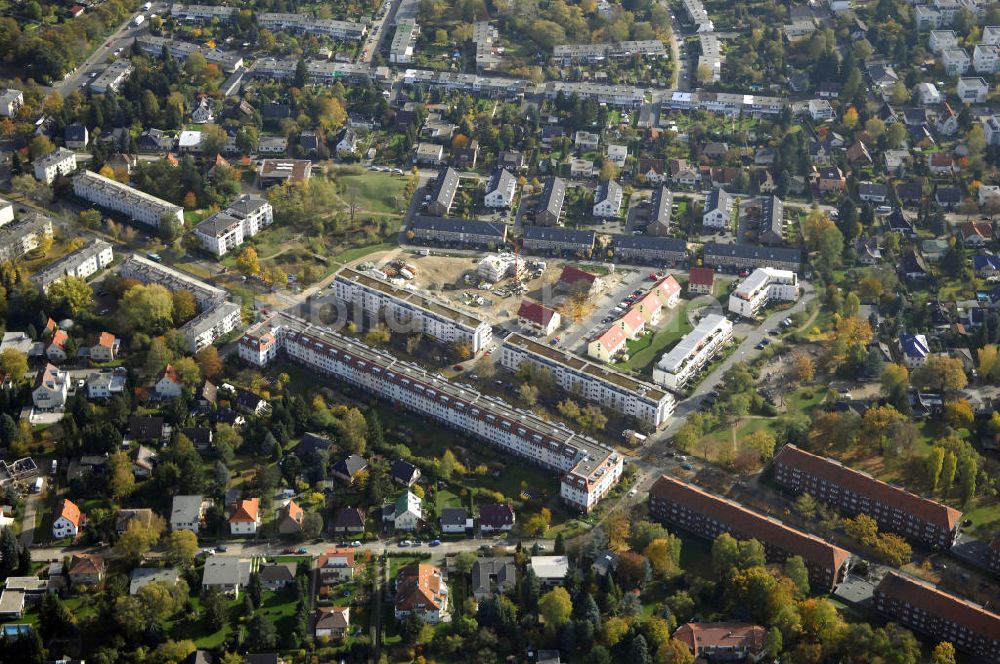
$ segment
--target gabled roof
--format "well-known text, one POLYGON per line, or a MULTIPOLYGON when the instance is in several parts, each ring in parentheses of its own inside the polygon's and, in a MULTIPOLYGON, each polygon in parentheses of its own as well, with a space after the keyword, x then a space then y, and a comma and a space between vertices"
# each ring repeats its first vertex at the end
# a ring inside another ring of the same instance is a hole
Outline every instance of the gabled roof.
POLYGON ((289 583, 295 580, 296 565, 293 563, 281 563, 273 562, 261 566, 258 573, 262 582, 267 583, 271 583, 282 582, 289 583))
POLYGON ((80 527, 82 513, 77 505, 68 499, 64 499, 60 508, 59 517, 64 518, 78 528, 80 527))
POLYGON ((518 310, 518 317, 528 320, 540 326, 544 327, 548 326, 553 316, 557 315, 556 311, 531 300, 523 299, 518 310))
POLYGON ((175 384, 180 385, 181 381, 174 368, 171 364, 168 363, 158 377, 157 382, 159 382, 165 379, 175 384))
POLYGON ((390 470, 390 476, 398 481, 407 483, 411 483, 415 475, 419 472, 416 466, 402 459, 395 459, 392 464, 390 470))
POLYGON ((235 503, 229 519, 230 523, 256 523, 259 519, 259 499, 257 498, 239 500, 235 503))
POLYGON ((689 285, 694 285, 713 286, 715 272, 712 268, 702 267, 691 267, 689 270, 689 285))
POLYGON ((317 558, 317 569, 330 568, 355 567, 355 549, 351 548, 339 547, 328 549, 317 558))
POLYGON ((623 326, 617 322, 606 329, 596 340, 597 343, 609 353, 610 353, 621 347, 626 340, 627 334, 623 326))
POLYGON ((356 475, 367 468, 367 463, 364 458, 356 454, 352 454, 338 462, 333 466, 333 471, 347 477, 353 478, 356 475))
POLYGON ((412 564, 401 568, 396 578, 397 592, 395 607, 397 611, 425 611, 433 609, 444 610, 447 606, 447 589, 443 581, 441 570, 435 566, 423 564, 412 564))
POLYGON ((515 519, 515 514, 511 505, 507 504, 500 504, 488 503, 479 506, 480 516, 480 523, 496 529, 506 526, 513 526, 515 519))
POLYGON ((151 440, 163 437, 164 419, 158 416, 131 416, 129 419, 129 438, 136 440, 151 440))
POLYGON ((105 567, 104 559, 99 555, 83 553, 73 554, 69 569, 70 576, 83 575, 103 574, 105 567))
POLYGON ((943 591, 938 587, 890 569, 878 585, 876 591, 901 602, 928 615, 941 618, 965 627, 970 631, 987 639, 996 640, 1000 634, 1000 616, 970 601, 943 591))
POLYGON ((288 518, 300 525, 303 523, 304 515, 304 510, 293 500, 289 500, 287 504, 281 509, 282 518, 288 518))
POLYGON ((902 334, 899 339, 899 343, 901 351, 905 356, 916 358, 925 358, 930 354, 928 342, 926 336, 922 334, 902 334))
POLYGON ((584 284, 591 287, 598 278, 597 275, 590 273, 571 265, 567 265, 563 269, 558 280, 561 283, 572 285, 580 284, 584 284))
POLYGON ((346 629, 349 625, 349 607, 319 607, 314 629, 346 629))
POLYGON ((107 348, 113 348, 116 341, 117 341, 116 336, 108 332, 101 332, 98 338, 96 345, 107 348))
POLYGON ((364 513, 360 508, 354 507, 342 507, 337 510, 334 520, 334 528, 343 528, 364 527, 365 523, 365 517, 364 513))
POLYGON ((763 626, 743 623, 718 622, 720 623, 688 623, 679 627, 672 637, 685 644, 697 659, 703 649, 727 651, 731 649, 738 651, 744 649, 753 655, 761 653, 764 648, 764 638, 767 632, 763 626))
POLYGON ((467 524, 468 516, 468 511, 464 508, 444 508, 441 513, 440 523, 442 527, 447 526, 454 526, 463 527, 467 524))

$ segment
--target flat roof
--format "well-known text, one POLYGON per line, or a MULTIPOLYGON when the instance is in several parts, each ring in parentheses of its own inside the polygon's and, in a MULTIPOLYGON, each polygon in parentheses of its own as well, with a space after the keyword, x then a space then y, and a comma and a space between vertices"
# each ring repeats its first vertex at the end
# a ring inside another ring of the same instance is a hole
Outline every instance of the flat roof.
POLYGON ((487 323, 483 320, 466 313, 439 301, 425 296, 417 292, 397 287, 390 283, 362 273, 350 268, 346 268, 338 274, 337 278, 355 282, 367 288, 379 291, 395 299, 421 308, 437 316, 448 319, 474 329, 487 323))

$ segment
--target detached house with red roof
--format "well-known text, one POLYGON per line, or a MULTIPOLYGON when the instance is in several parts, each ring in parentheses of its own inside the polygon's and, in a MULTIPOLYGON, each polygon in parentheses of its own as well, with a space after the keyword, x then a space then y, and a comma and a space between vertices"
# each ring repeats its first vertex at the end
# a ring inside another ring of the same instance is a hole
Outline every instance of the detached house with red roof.
POLYGON ((679 627, 672 637, 685 644, 697 660, 701 659, 709 661, 723 660, 758 662, 765 653, 765 637, 767 630, 762 626, 744 623, 718 622, 720 623, 688 623, 679 627))
POLYGON ((60 329, 55 331, 46 350, 46 355, 50 362, 60 362, 65 361, 68 357, 67 344, 69 337, 66 331, 60 329))
POLYGON ((395 608, 395 618, 401 622, 412 613, 418 615, 424 622, 433 624, 450 621, 451 617, 448 608, 449 589, 443 577, 442 571, 438 567, 425 564, 411 564, 400 569, 395 582, 396 593, 395 608))
POLYGON ((82 513, 77 505, 68 499, 64 499, 61 504, 58 513, 58 517, 53 521, 52 528, 52 534, 54 539, 62 539, 66 537, 77 538, 86 519, 84 514, 82 513))
POLYGON ((280 535, 292 535, 302 533, 304 522, 304 510, 293 500, 289 500, 287 504, 278 511, 277 528, 280 535))
POLYGON ((948 152, 939 152, 932 154, 928 162, 928 166, 931 173, 936 175, 949 176, 957 173, 958 169, 953 155, 948 152))
POLYGON ((695 294, 711 294, 714 289, 714 280, 715 272, 712 268, 702 267, 692 267, 689 271, 688 293, 695 294))
POLYGON ((521 328, 528 332, 532 332, 542 336, 548 336, 558 329, 561 323, 561 317, 558 312, 531 300, 523 299, 518 310, 518 322, 521 328))
POLYGON ((154 385, 154 391, 157 397, 161 399, 181 398, 183 391, 183 385, 181 380, 172 365, 167 364, 154 385))
POLYGON ((564 266, 564 268, 556 284, 557 288, 570 292, 584 292, 588 294, 599 292, 603 289, 603 281, 598 275, 590 273, 571 265, 564 266))
POLYGON ((354 576, 355 566, 355 550, 351 548, 333 548, 327 550, 317 558, 316 567, 320 583, 324 585, 331 585, 352 580, 354 576))
POLYGON ((73 555, 68 571, 69 580, 72 585, 97 586, 102 583, 105 576, 106 565, 104 560, 101 556, 83 553, 73 555))
POLYGON ((991 239, 992 235, 992 228, 989 223, 973 221, 968 221, 960 225, 958 232, 959 237, 967 246, 980 247, 991 239))
POLYGON ((229 519, 230 529, 232 535, 255 535, 262 521, 260 514, 258 498, 240 500, 234 503, 229 519))
POLYGON ((92 361, 99 362, 111 362, 117 357, 120 346, 120 340, 112 334, 108 332, 101 332, 95 344, 90 348, 90 357, 92 361))

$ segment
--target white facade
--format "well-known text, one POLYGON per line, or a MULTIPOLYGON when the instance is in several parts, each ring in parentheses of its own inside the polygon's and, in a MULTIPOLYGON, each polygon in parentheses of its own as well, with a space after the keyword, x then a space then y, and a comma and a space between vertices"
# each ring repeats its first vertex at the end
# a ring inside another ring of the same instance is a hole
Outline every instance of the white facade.
POLYGON ((733 323, 721 315, 709 314, 703 318, 693 330, 682 338, 675 347, 659 360, 653 371, 653 381, 670 389, 680 389, 723 348, 724 344, 731 339, 733 331, 733 323))
POLYGON ((0 95, 0 116, 7 117, 14 117, 24 104, 23 94, 20 90, 12 89, 5 89, 0 95))
POLYGON ((236 329, 242 321, 241 314, 241 307, 237 302, 223 302, 203 311, 196 317, 184 325, 180 330, 184 334, 188 344, 189 351, 195 353, 236 329))
POLYGON ((968 77, 959 79, 956 90, 959 98, 963 103, 970 104, 978 104, 985 103, 988 94, 989 88, 985 80, 979 77, 968 77))
POLYGON ((68 537, 75 539, 79 533, 79 528, 77 524, 63 516, 59 516, 52 524, 52 535, 54 539, 62 539, 68 537))
POLYGON ((500 364, 510 372, 516 372, 524 362, 549 371, 560 388, 569 393, 635 418, 655 428, 662 426, 673 414, 676 404, 674 397, 665 391, 604 366, 589 362, 575 355, 568 354, 515 333, 506 338, 500 350, 500 364))
POLYGON ((609 218, 616 217, 620 210, 623 199, 623 189, 616 181, 609 181, 598 188, 598 195, 593 206, 593 216, 601 218, 609 218))
POLYGON ((172 530, 189 530, 197 534, 207 506, 200 495, 178 495, 173 497, 170 524, 172 530))
POLYGON ((34 177, 38 180, 50 185, 58 175, 69 175, 75 171, 77 166, 76 154, 70 150, 64 148, 60 148, 48 155, 36 159, 33 165, 34 177))
POLYGON ((246 335, 250 342, 241 343, 241 357, 248 358, 260 340, 271 334, 285 351, 287 357, 318 372, 357 386, 404 408, 495 445, 512 455, 525 458, 540 466, 562 473, 567 492, 562 495, 576 508, 584 510, 602 497, 599 493, 617 482, 624 464, 620 454, 563 426, 556 426, 540 419, 528 411, 517 410, 496 397, 488 397, 473 389, 444 380, 413 363, 401 361, 390 355, 341 336, 309 326, 305 321, 279 314, 246 335), (584 499, 579 499, 580 477, 585 478, 582 488, 589 492, 584 499))
POLYGON ((486 207, 497 209, 506 209, 511 207, 515 194, 517 181, 515 176, 506 169, 500 169, 491 179, 484 200, 486 207))
POLYGON ((226 209, 211 216, 199 224, 195 229, 195 234, 201 242, 203 247, 217 257, 221 257, 241 244, 247 239, 254 236, 273 223, 273 209, 269 202, 260 197, 244 195, 226 209))
POLYGON ((67 373, 50 364, 39 371, 32 394, 33 401, 35 408, 46 410, 60 409, 64 406, 68 391, 68 380, 67 373))
POLYGON ((168 217, 175 219, 178 224, 182 226, 184 221, 182 208, 91 171, 85 171, 73 179, 74 194, 94 204, 123 214, 135 221, 154 227, 159 227, 163 218, 168 217))
POLYGON ((409 491, 404 494, 405 499, 405 509, 401 510, 398 509, 404 502, 403 500, 397 501, 397 511, 394 515, 393 523, 396 530, 407 531, 416 531, 422 518, 421 499, 409 491))
POLYGON ((925 106, 932 106, 940 104, 942 100, 942 96, 934 83, 924 82, 919 84, 917 90, 920 103, 925 106))
POLYGON ((971 64, 971 60, 967 52, 963 49, 959 48, 947 49, 942 52, 941 58, 945 73, 950 76, 959 76, 965 74, 968 70, 971 64))
POLYGON ((728 306, 729 311, 746 318, 752 318, 770 301, 794 301, 798 299, 799 291, 796 272, 767 268, 758 268, 741 283, 730 294, 728 306))
POLYGON ((257 13, 257 20, 260 27, 275 31, 288 31, 322 35, 341 40, 361 41, 367 33, 366 25, 357 22, 328 19, 320 19, 307 14, 265 12, 257 13))
POLYGON ((931 30, 929 38, 929 46, 932 52, 939 55, 944 49, 956 48, 958 45, 958 38, 956 33, 952 30, 931 30))
POLYGON ((93 239, 89 244, 63 257, 32 276, 32 281, 46 293, 52 284, 66 277, 76 277, 85 279, 100 270, 105 268, 111 264, 114 258, 112 245, 100 239, 93 239))
POLYGON ((702 219, 704 227, 713 228, 721 228, 726 229, 730 227, 732 219, 732 207, 733 203, 732 198, 728 193, 720 189, 715 189, 706 199, 705 208, 702 219))
POLYGON ((980 43, 974 47, 972 65, 977 74, 993 75, 1000 66, 1000 46, 984 44, 980 43))
POLYGON ((337 299, 355 307, 355 313, 371 319, 382 317, 390 329, 396 331, 408 330, 426 334, 444 343, 468 344, 474 354, 486 348, 492 339, 492 327, 488 322, 459 311, 449 305, 426 297, 418 293, 396 287, 389 283, 349 268, 339 272, 332 285, 337 299))

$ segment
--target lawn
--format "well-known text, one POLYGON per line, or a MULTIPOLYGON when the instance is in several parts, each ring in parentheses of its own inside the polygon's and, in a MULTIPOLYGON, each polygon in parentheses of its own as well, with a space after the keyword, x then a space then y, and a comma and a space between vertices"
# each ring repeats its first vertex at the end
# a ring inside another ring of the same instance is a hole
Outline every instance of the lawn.
POLYGON ((295 630, 295 618, 298 602, 296 588, 291 587, 278 591, 264 591, 260 612, 274 622, 279 634, 285 634, 295 630))
POLYGON ((367 172, 362 174, 350 175, 338 175, 336 180, 344 186, 344 193, 340 196, 348 205, 355 202, 361 211, 373 214, 390 215, 398 215, 405 211, 408 202, 404 195, 407 180, 404 176, 400 176, 387 173, 373 172, 367 172))
POLYGON ((339 264, 344 265, 358 260, 376 252, 393 250, 399 246, 394 243, 381 243, 348 249, 332 257, 333 261, 339 264))
POLYGON ((628 341, 627 345, 630 357, 628 361, 615 364, 616 368, 626 371, 639 371, 646 374, 651 374, 653 361, 658 358, 667 347, 674 344, 692 329, 690 322, 687 316, 688 301, 670 314, 670 318, 664 326, 652 334, 647 334, 635 340, 628 341))

